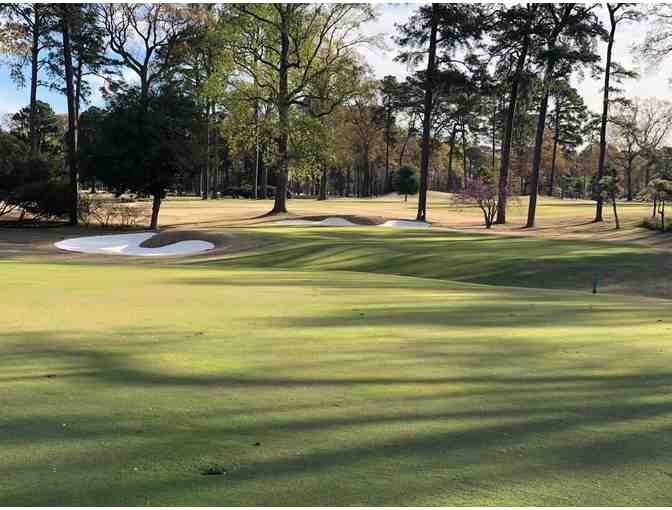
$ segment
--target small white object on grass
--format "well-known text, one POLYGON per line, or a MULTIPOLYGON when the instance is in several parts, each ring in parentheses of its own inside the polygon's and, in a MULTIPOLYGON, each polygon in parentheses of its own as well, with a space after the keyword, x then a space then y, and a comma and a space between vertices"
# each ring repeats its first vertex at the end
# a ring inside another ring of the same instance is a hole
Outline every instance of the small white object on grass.
POLYGON ((182 241, 164 246, 152 248, 140 247, 143 242, 155 236, 157 232, 145 232, 141 233, 94 236, 68 239, 55 243, 56 247, 62 250, 86 253, 116 255, 147 256, 169 256, 193 254, 213 249, 215 247, 213 243, 198 240, 182 241))
POLYGON ((385 227, 408 228, 427 228, 431 227, 431 223, 421 221, 403 220, 389 220, 379 226, 385 227))

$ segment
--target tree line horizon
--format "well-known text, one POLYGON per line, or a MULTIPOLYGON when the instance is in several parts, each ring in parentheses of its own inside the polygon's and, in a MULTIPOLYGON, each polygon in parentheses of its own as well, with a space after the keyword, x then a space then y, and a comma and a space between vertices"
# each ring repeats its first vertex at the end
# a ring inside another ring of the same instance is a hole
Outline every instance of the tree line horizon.
POLYGON ((594 199, 594 222, 602 222, 604 205, 611 202, 618 227, 617 199, 653 201, 653 216, 672 198, 672 148, 665 146, 672 124, 672 103, 658 99, 624 97, 620 85, 638 74, 613 60, 613 46, 625 26, 648 19, 653 28, 633 51, 650 63, 662 63, 671 51, 670 6, 660 5, 654 10, 631 3, 585 4, 420 4, 406 23, 396 25, 397 60, 414 70, 402 81, 391 75, 377 81, 361 54, 363 47, 380 45, 378 36, 365 33, 363 25, 377 18, 376 6, 348 4, 23 4, 0 4, 0 53, 17 86, 29 88, 29 105, 9 118, 9 132, 0 131, 0 216, 16 211, 38 217, 67 217, 70 224, 79 223, 82 186, 102 187, 118 195, 129 193, 152 198, 151 228, 157 228, 161 203, 168 193, 196 193, 206 200, 224 195, 275 199, 271 214, 287 213, 287 197, 306 194, 325 201, 330 195, 369 197, 396 191, 405 195, 418 191, 417 221, 428 220, 428 190, 453 192, 460 200, 476 204, 484 211, 487 226, 506 223, 508 199, 513 193, 530 195, 525 227, 535 227, 538 194, 594 199), (602 81, 602 111, 591 113, 569 79, 576 72, 589 73, 602 81), (62 121, 38 95, 45 86, 65 95, 68 113, 62 121), (103 107, 88 106, 94 84, 102 81, 103 107), (608 14, 608 23, 602 23, 597 14, 600 8, 608 14), (606 51, 598 52, 598 41, 606 42, 606 51))

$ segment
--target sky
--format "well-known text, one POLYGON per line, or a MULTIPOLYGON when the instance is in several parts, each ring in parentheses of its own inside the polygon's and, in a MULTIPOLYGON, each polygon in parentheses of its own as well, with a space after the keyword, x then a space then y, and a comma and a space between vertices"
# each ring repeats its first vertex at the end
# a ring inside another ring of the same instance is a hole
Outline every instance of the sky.
MULTIPOLYGON (((367 24, 365 28, 367 35, 381 35, 387 49, 371 47, 364 48, 361 52, 377 78, 390 74, 402 79, 413 70, 393 60, 398 52, 393 38, 396 32, 395 23, 403 24, 417 8, 417 4, 378 4, 379 15, 376 20, 367 24)), ((672 87, 669 82, 670 76, 669 65, 663 65, 655 69, 648 69, 644 66, 639 66, 640 78, 636 80, 630 80, 623 84, 624 94, 629 97, 653 97, 672 100, 672 87)), ((637 68, 640 59, 630 51, 633 43, 641 41, 650 27, 647 22, 638 24, 619 25, 614 46, 614 60, 629 68, 637 68)), ((0 116, 17 110, 28 103, 29 93, 28 88, 18 89, 10 79, 7 67, 0 65, 0 116)), ((577 76, 572 76, 572 83, 579 91, 589 108, 595 112, 601 112, 601 82, 588 76, 581 79, 577 76)), ((59 113, 66 112, 66 102, 62 95, 40 88, 38 95, 40 99, 49 103, 59 113)), ((598 12, 604 24, 608 27, 608 17, 605 8, 600 8, 598 12)), ((101 104, 102 100, 97 90, 93 98, 93 104, 101 104)), ((604 57, 607 45, 600 43, 598 47, 599 53, 604 57)))

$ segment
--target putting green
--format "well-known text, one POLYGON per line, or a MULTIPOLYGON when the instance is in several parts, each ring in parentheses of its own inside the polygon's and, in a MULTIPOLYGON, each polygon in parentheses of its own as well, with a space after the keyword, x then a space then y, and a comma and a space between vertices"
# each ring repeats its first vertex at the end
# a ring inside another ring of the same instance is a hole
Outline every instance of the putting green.
MULTIPOLYGON (((321 233, 311 229, 268 230, 270 248, 187 266, 0 262, 5 291, 0 298, 0 436, 0 504, 30 505, 665 505, 672 499, 672 395, 672 324, 669 301, 606 293, 594 296, 582 288, 545 290, 483 284, 485 280, 511 285, 518 276, 496 272, 484 246, 479 257, 474 244, 496 242, 443 233, 367 234, 367 229, 321 233), (410 254, 420 277, 370 272, 377 252, 390 272, 410 272, 410 254), (452 269, 419 256, 436 250, 444 250, 452 269), (480 280, 481 284, 449 281, 450 270, 457 280, 480 280), (293 255, 304 255, 303 271, 293 255)), ((532 264, 543 250, 571 262, 624 259, 625 247, 574 243, 575 259, 548 241, 514 247, 501 237, 501 259, 532 264)), ((536 282, 559 282, 556 265, 537 266, 536 282)))

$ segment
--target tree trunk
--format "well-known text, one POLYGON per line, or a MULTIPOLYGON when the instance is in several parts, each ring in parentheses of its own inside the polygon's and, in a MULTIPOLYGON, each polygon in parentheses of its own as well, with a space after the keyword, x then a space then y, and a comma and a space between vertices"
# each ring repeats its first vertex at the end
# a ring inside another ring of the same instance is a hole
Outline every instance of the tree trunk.
POLYGON ((386 194, 390 192, 391 182, 390 178, 389 165, 390 138, 391 120, 391 115, 389 109, 389 103, 386 112, 386 134, 385 138, 386 146, 385 172, 384 185, 383 192, 386 194))
POLYGON ((554 141, 552 153, 552 161, 551 170, 549 178, 548 192, 548 196, 553 196, 554 182, 555 176, 556 162, 557 150, 559 134, 559 120, 560 116, 559 105, 556 104, 555 128, 554 137, 554 141))
POLYGON ((279 126, 278 127, 279 131, 278 142, 279 162, 277 176, 275 200, 271 214, 283 213, 287 212, 286 205, 288 174, 288 162, 289 116, 289 109, 290 105, 289 100, 288 80, 289 58, 289 25, 286 13, 281 16, 281 28, 280 32, 281 46, 281 52, 279 66, 279 84, 277 101, 279 126))
POLYGON ((546 118, 549 96, 549 88, 554 66, 554 62, 549 60, 544 79, 544 91, 541 104, 540 105, 535 140, 532 169, 530 183, 530 196, 527 222, 525 227, 530 228, 534 226, 535 220, 539 178, 546 118))
POLYGON ((632 164, 633 162, 631 158, 628 158, 628 162, 626 170, 626 177, 627 197, 627 201, 633 201, 632 182, 632 164))
POLYGON ((261 171, 261 195, 262 199, 266 199, 268 196, 268 168, 264 161, 263 156, 263 149, 260 145, 259 163, 261 171))
POLYGON ((419 221, 426 221, 427 213, 427 195, 430 152, 431 120, 436 59, 437 32, 438 20, 438 11, 435 4, 432 4, 432 10, 427 67, 426 69, 423 111, 423 126, 421 152, 420 185, 417 214, 416 219, 419 221))
POLYGON ((326 164, 323 164, 322 172, 320 181, 319 186, 319 191, 318 200, 322 201, 327 199, 327 183, 328 173, 326 164))
MULTIPOLYGON (((599 183, 604 174, 604 168, 606 156, 606 132, 608 117, 611 62, 616 24, 611 6, 607 4, 609 11, 611 23, 611 27, 607 49, 604 84, 603 97, 603 107, 600 130, 599 156, 596 182, 599 183)), ((594 222, 603 222, 603 197, 598 192, 594 222)))
POLYGON ((364 160, 362 189, 360 195, 361 196, 366 198, 371 197, 372 193, 371 192, 372 188, 371 183, 371 174, 370 153, 370 149, 367 142, 367 144, 364 150, 364 160))
POLYGON ((618 215, 617 211, 616 196, 617 195, 612 195, 612 204, 615 221, 616 229, 620 229, 620 224, 618 215))
POLYGON ((72 7, 66 4, 61 4, 61 21, 66 87, 68 114, 67 152, 70 180, 70 205, 69 224, 76 225, 78 221, 79 175, 77 162, 77 138, 76 115, 75 101, 73 81, 73 76, 72 57, 70 43, 70 10, 72 7))
POLYGON ((403 164, 403 160, 407 146, 413 131, 414 131, 415 121, 416 121, 415 114, 411 114, 405 138, 399 153, 399 161, 398 166, 400 169, 403 164))
MULTIPOLYGON (((82 69, 81 55, 77 55, 78 59, 74 80, 75 90, 75 120, 76 132, 79 133, 79 119, 81 103, 82 69)), ((75 147, 77 155, 79 152, 79 141, 78 136, 75 141, 76 145, 75 147)))
MULTIPOLYGON (((516 70, 511 85, 508 108, 501 149, 500 173, 498 187, 498 196, 496 224, 506 224, 506 212, 508 192, 508 182, 510 162, 511 146, 518 90, 522 74, 529 49, 529 29, 532 22, 533 14, 531 11, 528 15, 527 29, 522 43, 521 50, 516 65, 516 70)), ((531 8, 528 4, 528 10, 531 8)))
POLYGON ((496 165, 496 125, 497 109, 498 103, 497 98, 493 98, 492 126, 491 149, 491 170, 494 177, 496 165))
POLYGON ((162 198, 160 193, 154 193, 153 196, 152 211, 151 216, 150 229, 154 230, 158 228, 158 220, 159 214, 162 198))
POLYGON ((225 158, 223 166, 224 181, 227 188, 231 186, 231 182, 230 167, 231 162, 229 158, 228 153, 225 153, 225 158))
MULTIPOLYGON (((147 68, 142 68, 140 75, 140 98, 141 108, 143 115, 147 111, 149 98, 149 94, 150 88, 147 76, 148 70, 147 68)), ((144 118, 143 121, 144 124, 144 118)))
POLYGON ((33 12, 34 16, 31 52, 31 72, 30 95, 29 132, 30 140, 31 154, 34 155, 40 153, 39 140, 36 123, 37 121, 37 96, 38 76, 39 54, 39 37, 41 29, 41 25, 39 11, 42 7, 36 3, 33 6, 33 12))
POLYGON ((258 101, 255 101, 255 163, 254 186, 254 198, 257 199, 259 198, 259 190, 258 192, 259 184, 260 151, 259 134, 259 110, 258 101))
POLYGON ((455 185, 453 171, 453 159, 457 124, 454 124, 451 133, 449 145, 449 153, 447 173, 448 173, 447 191, 450 192, 455 191, 455 185))
POLYGON ((207 200, 210 195, 210 168, 211 136, 211 116, 210 107, 211 109, 210 101, 207 101, 206 106, 206 155, 203 176, 202 199, 207 200))
POLYGON ((466 142, 466 125, 464 121, 462 121, 462 132, 461 136, 462 140, 463 164, 463 189, 466 188, 467 183, 470 176, 469 176, 467 168, 466 142))
MULTIPOLYGON (((218 142, 217 133, 215 132, 212 138, 213 164, 212 166, 214 170, 215 174, 215 178, 213 190, 213 198, 219 198, 221 190, 222 178, 220 156, 218 148, 218 142)), ((217 112, 213 104, 213 114, 217 112)))

